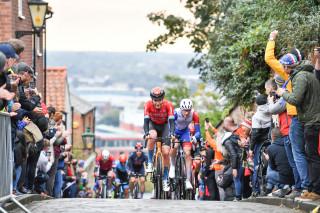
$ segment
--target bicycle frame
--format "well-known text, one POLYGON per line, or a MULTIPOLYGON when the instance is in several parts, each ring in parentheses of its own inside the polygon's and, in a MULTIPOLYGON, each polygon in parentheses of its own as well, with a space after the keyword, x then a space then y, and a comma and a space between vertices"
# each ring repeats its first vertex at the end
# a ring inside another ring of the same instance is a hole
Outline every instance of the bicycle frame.
POLYGON ((108 186, 109 177, 106 175, 100 175, 97 177, 99 181, 100 180, 102 179, 102 185, 100 191, 100 197, 105 199, 106 197, 107 199, 107 194, 106 196, 107 192, 108 186))

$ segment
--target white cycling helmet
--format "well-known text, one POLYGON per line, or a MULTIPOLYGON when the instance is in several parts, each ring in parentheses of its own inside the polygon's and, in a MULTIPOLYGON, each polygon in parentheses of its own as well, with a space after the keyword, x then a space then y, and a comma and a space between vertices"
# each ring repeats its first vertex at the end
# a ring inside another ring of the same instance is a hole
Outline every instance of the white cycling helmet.
POLYGON ((180 109, 183 110, 191 110, 193 108, 193 104, 191 100, 189 99, 182 99, 180 103, 180 109))
POLYGON ((107 150, 103 150, 102 155, 102 160, 104 161, 108 161, 109 159, 109 151, 107 150))

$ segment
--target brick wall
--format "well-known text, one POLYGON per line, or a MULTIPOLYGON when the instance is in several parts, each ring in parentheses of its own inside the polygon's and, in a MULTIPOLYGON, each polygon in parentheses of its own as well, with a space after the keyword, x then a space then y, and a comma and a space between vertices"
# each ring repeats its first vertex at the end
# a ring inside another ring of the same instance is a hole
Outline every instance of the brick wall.
MULTIPOLYGON (((5 42, 12 38, 15 38, 15 31, 32 31, 32 22, 28 6, 26 0, 22 0, 22 9, 23 7, 22 15, 26 18, 24 19, 19 18, 18 9, 18 0, 0 0, 0 42, 5 42)), ((20 61, 27 63, 31 67, 33 67, 33 35, 26 35, 20 38, 24 43, 26 47, 22 57, 20 61)), ((36 72, 38 73, 37 82, 37 87, 39 92, 43 93, 44 86, 43 67, 43 57, 36 56, 36 72)), ((43 51, 42 43, 43 39, 42 40, 43 35, 41 33, 40 50, 41 54, 43 51)))
POLYGON ((73 120, 74 124, 76 121, 79 125, 78 128, 75 129, 74 127, 73 132, 73 139, 74 147, 81 148, 83 148, 83 143, 81 135, 86 132, 86 129, 89 124, 90 126, 90 131, 93 132, 94 132, 94 114, 93 110, 91 111, 85 115, 82 115, 75 112, 73 114, 73 120))

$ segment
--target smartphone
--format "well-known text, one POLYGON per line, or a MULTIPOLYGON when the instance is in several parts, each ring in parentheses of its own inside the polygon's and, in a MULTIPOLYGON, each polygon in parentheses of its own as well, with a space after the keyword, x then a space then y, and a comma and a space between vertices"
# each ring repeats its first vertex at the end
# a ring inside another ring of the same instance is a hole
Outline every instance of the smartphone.
POLYGON ((35 83, 34 82, 30 82, 29 84, 29 88, 34 89, 35 89, 35 83))
POLYGON ((205 122, 208 123, 209 123, 209 118, 205 118, 205 122))

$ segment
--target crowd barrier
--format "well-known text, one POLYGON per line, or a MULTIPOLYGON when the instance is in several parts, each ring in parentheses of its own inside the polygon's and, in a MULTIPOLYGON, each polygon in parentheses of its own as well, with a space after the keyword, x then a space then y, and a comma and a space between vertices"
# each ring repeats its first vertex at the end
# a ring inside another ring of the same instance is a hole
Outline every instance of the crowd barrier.
POLYGON ((13 189, 13 174, 12 176, 13 168, 12 170, 13 162, 12 155, 11 132, 11 122, 10 117, 8 113, 0 112, 0 212, 6 213, 6 210, 4 208, 5 204, 9 201, 13 202, 25 212, 29 213, 30 211, 27 209, 20 203, 15 199, 12 193, 13 189))

